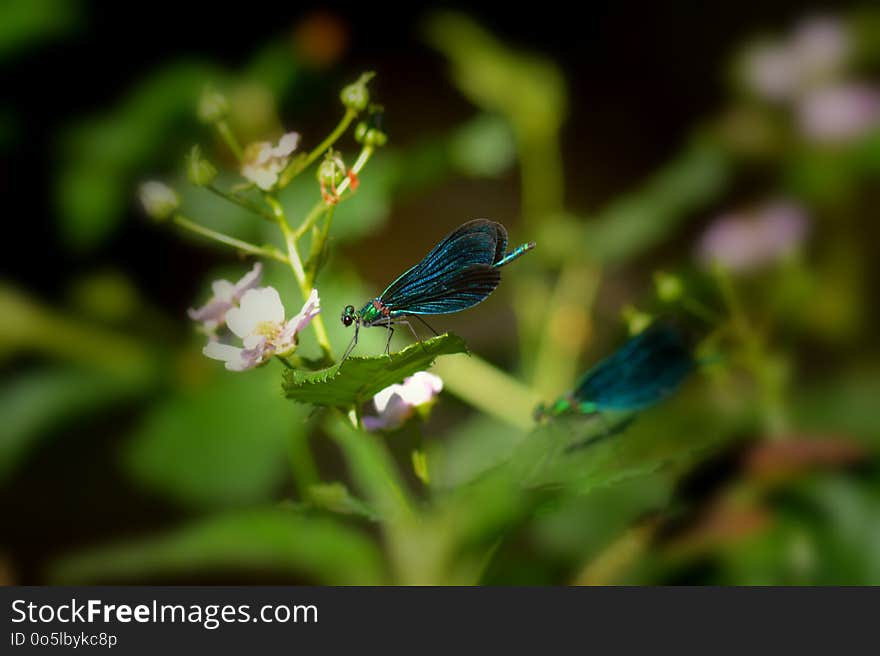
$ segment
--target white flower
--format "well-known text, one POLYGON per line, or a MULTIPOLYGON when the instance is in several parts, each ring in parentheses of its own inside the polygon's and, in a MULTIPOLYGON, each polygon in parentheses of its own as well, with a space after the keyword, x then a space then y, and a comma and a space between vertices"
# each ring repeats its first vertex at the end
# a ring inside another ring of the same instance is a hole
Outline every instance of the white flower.
POLYGON ((202 323, 206 332, 210 334, 225 323, 227 312, 238 304, 243 294, 258 285, 261 279, 262 267, 261 263, 256 262, 251 271, 246 274, 236 283, 232 283, 226 280, 216 280, 211 285, 213 294, 206 304, 198 308, 188 308, 188 315, 191 319, 202 323))
POLYGON ((320 311, 320 303, 317 290, 313 290, 300 312, 289 320, 285 322, 285 311, 277 290, 271 287, 246 290, 239 305, 226 311, 226 323, 232 333, 242 340, 243 348, 214 341, 208 343, 203 350, 203 354, 210 358, 225 362, 225 368, 232 371, 243 371, 262 364, 274 355, 284 355, 293 351, 297 344, 297 335, 320 311))
POLYGON ((278 177, 287 165, 291 155, 298 145, 300 136, 297 132, 290 132, 283 135, 275 147, 269 142, 258 142, 250 144, 245 150, 241 171, 242 175, 262 189, 267 191, 272 189, 278 181, 278 177))
POLYGON ((803 98, 798 107, 798 121, 800 129, 804 136, 816 142, 832 143, 843 142, 861 136, 866 132, 880 126, 880 91, 870 87, 853 84, 843 84, 818 89, 809 93, 803 98))
POLYGON ((778 201, 763 206, 750 213, 724 215, 715 220, 702 235, 698 248, 698 258, 705 264, 717 263, 733 271, 743 272, 759 268, 774 261, 797 248, 806 236, 808 224, 805 212, 793 203, 778 201))
POLYGON ((364 427, 371 431, 398 429, 413 414, 416 408, 431 403, 443 387, 443 382, 439 377, 427 372, 418 372, 404 380, 403 384, 394 384, 382 390, 375 395, 373 400, 378 416, 368 416, 363 418, 364 427))

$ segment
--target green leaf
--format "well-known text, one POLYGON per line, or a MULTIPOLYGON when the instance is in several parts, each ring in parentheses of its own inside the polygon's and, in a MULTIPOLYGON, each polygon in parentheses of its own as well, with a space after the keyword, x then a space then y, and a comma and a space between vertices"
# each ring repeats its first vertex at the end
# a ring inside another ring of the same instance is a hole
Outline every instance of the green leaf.
POLYGON ((348 467, 357 487, 382 519, 392 524, 413 516, 412 502, 409 497, 405 483, 401 480, 390 453, 382 440, 376 435, 355 430, 350 424, 334 419, 327 428, 344 454, 348 467))
POLYGON ((379 515, 367 504, 352 495, 346 486, 339 482, 317 484, 310 486, 307 491, 307 497, 312 506, 334 513, 359 516, 374 521, 379 519, 379 515))
POLYGON ((0 2, 0 60, 6 60, 40 44, 66 35, 76 29, 80 23, 81 7, 79 3, 69 0, 29 0, 29 2, 0 2))
POLYGON ((195 123, 193 111, 198 93, 206 81, 216 77, 215 69, 205 64, 181 62, 155 74, 143 82, 109 112, 77 124, 64 135, 61 151, 61 168, 56 177, 59 227, 68 244, 74 248, 85 250, 97 246, 118 224, 125 214, 126 207, 133 201, 136 178, 176 154, 178 145, 182 152, 182 137, 195 123))
POLYGON ((579 448, 574 447, 613 428, 615 423, 604 420, 602 416, 580 417, 551 421, 541 426, 518 447, 511 463, 515 477, 528 487, 564 487, 578 493, 584 493, 625 480, 650 474, 669 467, 680 469, 689 465, 693 459, 732 438, 737 428, 737 422, 708 408, 699 406, 682 395, 661 406, 636 416, 633 422, 618 433, 609 435, 579 448))
POLYGON ((328 518, 307 517, 287 509, 274 508, 210 517, 158 536, 89 550, 59 560, 49 570, 48 579, 56 583, 82 583, 98 581, 129 581, 179 576, 190 579, 195 574, 229 570, 246 573, 256 570, 306 577, 311 583, 335 585, 375 585, 383 582, 384 576, 381 554, 377 546, 363 534, 328 518))
POLYGON ((153 407, 132 439, 126 454, 126 464, 133 476, 142 484, 189 506, 231 506, 270 500, 282 484, 287 472, 286 455, 288 439, 305 430, 303 409, 292 407, 283 401, 277 389, 277 370, 268 367, 244 373, 230 373, 217 366, 216 377, 211 377, 207 383, 181 389, 174 395, 153 407))
POLYGON ((73 369, 54 369, 42 371, 29 372, 5 383, 0 390, 0 414, 3 418, 3 427, 0 433, 0 482, 11 473, 35 442, 66 422, 74 421, 87 414, 131 398, 145 388, 144 381, 129 381, 102 373, 73 369))
POLYGON ((413 344, 396 353, 371 357, 350 357, 340 364, 317 372, 309 373, 297 370, 285 372, 284 389, 288 398, 304 403, 344 408, 358 406, 389 385, 400 382, 406 377, 430 367, 437 356, 456 353, 467 353, 467 346, 460 337, 448 333, 422 342, 413 344))

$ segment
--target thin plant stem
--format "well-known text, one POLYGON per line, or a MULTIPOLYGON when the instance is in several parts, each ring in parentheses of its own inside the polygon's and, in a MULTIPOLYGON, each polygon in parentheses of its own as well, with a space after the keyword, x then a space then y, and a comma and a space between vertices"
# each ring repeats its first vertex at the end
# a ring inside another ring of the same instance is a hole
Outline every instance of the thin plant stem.
POLYGON ((281 185, 282 187, 289 183, 292 178, 310 165, 339 139, 344 133, 352 122, 357 117, 357 112, 351 109, 347 109, 343 117, 339 123, 329 135, 303 159, 297 160, 292 160, 280 175, 281 185))
POLYGON ((239 161, 243 160, 243 149, 228 124, 224 119, 216 122, 215 126, 221 137, 239 161))
POLYGON ((247 200, 228 192, 224 191, 213 185, 208 185, 206 189, 225 200, 245 209, 261 217, 271 221, 275 220, 274 216, 263 208, 257 206, 247 200))
POLYGON ((271 247, 262 247, 227 235, 213 230, 199 224, 177 213, 172 219, 175 224, 199 235, 234 248, 245 253, 266 257, 287 263, 288 259, 283 253, 276 249, 271 247))
MULTIPOLYGON (((266 193, 264 197, 272 210, 286 243, 288 255, 286 259, 291 268, 304 300, 309 298, 312 288, 306 277, 302 262, 294 236, 280 203, 272 194, 266 193)), ((322 317, 318 315, 309 323, 313 328, 319 345, 325 358, 330 360, 334 359, 333 353, 322 317)))
POLYGON ((721 295, 729 312, 734 329, 742 344, 745 352, 745 364, 755 380, 760 394, 760 404, 762 409, 764 428, 771 436, 783 434, 787 423, 782 398, 782 390, 779 383, 768 367, 768 356, 764 337, 753 328, 729 275, 722 267, 714 266, 713 272, 718 284, 721 295))

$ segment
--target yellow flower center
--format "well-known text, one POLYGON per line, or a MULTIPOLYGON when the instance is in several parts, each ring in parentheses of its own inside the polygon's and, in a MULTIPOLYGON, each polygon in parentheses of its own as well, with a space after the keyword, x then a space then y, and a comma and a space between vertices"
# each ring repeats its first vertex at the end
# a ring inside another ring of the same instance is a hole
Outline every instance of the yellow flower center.
POLYGON ((281 327, 277 323, 270 321, 259 322, 254 330, 255 334, 266 337, 270 341, 278 337, 281 330, 281 327))

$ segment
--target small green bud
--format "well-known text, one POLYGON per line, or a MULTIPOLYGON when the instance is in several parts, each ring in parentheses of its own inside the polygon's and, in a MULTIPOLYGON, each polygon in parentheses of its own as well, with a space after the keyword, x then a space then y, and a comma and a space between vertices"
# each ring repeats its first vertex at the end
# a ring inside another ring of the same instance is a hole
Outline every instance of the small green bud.
POLYGON ((200 121, 207 124, 212 124, 222 120, 227 116, 230 107, 228 99, 222 94, 214 88, 210 86, 206 86, 201 95, 198 103, 197 114, 200 121))
POLYGON ((176 191, 164 183, 156 181, 148 181, 139 186, 139 198, 147 215, 157 221, 164 221, 170 218, 180 206, 180 199, 176 191))
POLYGON ((201 187, 207 186, 211 184, 217 176, 218 172, 215 166, 208 160, 204 158, 198 145, 192 147, 187 159, 187 176, 190 182, 195 185, 201 187))
POLYGON ((339 153, 331 150, 327 154, 324 159, 318 167, 316 176, 320 184, 324 187, 334 188, 344 180, 346 173, 346 166, 339 153))
POLYGON ((366 146, 381 147, 387 143, 387 136, 382 127, 384 110, 381 106, 371 105, 368 117, 357 125, 354 134, 356 141, 366 146))
POLYGON ((627 325, 628 331, 631 336, 637 335, 647 328, 652 322, 654 318, 650 314, 640 311, 632 305, 626 305, 621 312, 622 318, 627 325))
POLYGON ((361 75, 357 81, 344 87, 340 94, 340 99, 345 107, 356 112, 360 112, 367 108, 370 96, 367 87, 367 83, 375 76, 375 72, 368 72, 361 75))
POLYGON ((678 276, 660 271, 656 271, 653 276, 657 295, 660 300, 669 303, 679 300, 684 295, 684 286, 682 281, 678 276))

